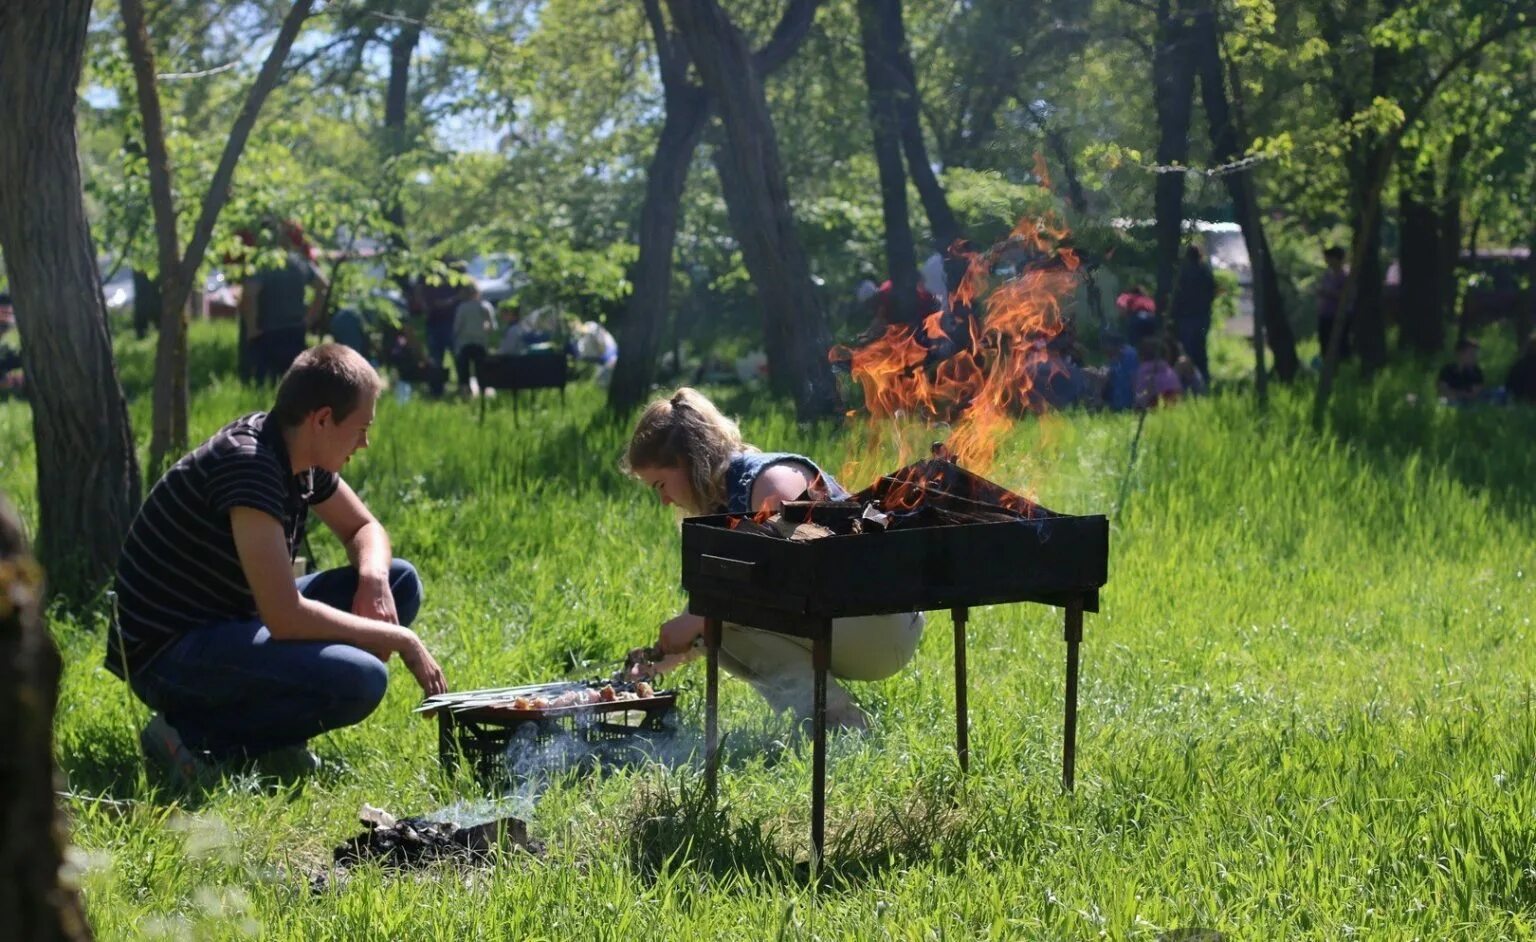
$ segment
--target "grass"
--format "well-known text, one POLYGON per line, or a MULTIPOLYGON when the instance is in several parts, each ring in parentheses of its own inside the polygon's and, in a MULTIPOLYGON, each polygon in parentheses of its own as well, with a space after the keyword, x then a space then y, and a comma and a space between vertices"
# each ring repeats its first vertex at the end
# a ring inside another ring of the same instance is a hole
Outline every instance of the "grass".
MULTIPOLYGON (((723 684, 728 749, 719 808, 703 803, 694 771, 653 768, 559 781, 539 799, 532 818, 545 858, 510 857, 494 868, 395 875, 364 867, 324 894, 310 895, 305 875, 353 832, 363 802, 413 814, 481 798, 471 785, 436 774, 434 727, 409 713, 419 693, 398 664, 383 708, 365 723, 314 743, 331 768, 304 786, 279 790, 240 778, 197 793, 178 792, 141 767, 134 738, 147 713, 101 666, 101 612, 55 610, 52 625, 67 662, 56 732, 88 910, 101 938, 421 939, 834 938, 1171 938, 1200 927, 1242 938, 1523 938, 1536 936, 1536 672, 1531 413, 1443 411, 1425 401, 1422 374, 1395 373, 1366 388, 1346 378, 1326 434, 1308 429, 1309 390, 1280 390, 1263 418, 1244 395, 1219 396, 1149 416, 1126 505, 1112 532, 1111 579, 1084 640, 1077 792, 1059 790, 1062 661, 1059 612, 1033 606, 979 609, 971 619, 972 775, 960 779, 954 761, 949 617, 935 613, 915 664, 894 680, 855 688, 879 719, 871 736, 833 740, 829 782, 830 865, 818 881, 805 868, 810 757, 738 682, 723 684)), ((466 403, 381 402, 374 448, 354 459, 347 475, 428 581, 418 626, 459 688, 599 673, 679 608, 676 520, 615 470, 626 427, 605 417, 595 391, 576 389, 562 411, 552 396, 518 424, 499 402, 481 427, 466 403)), ((1074 416, 1018 426, 992 476, 1068 513, 1109 512, 1118 496, 1134 419, 1074 416)), ((219 327, 198 331, 193 433, 201 437, 263 398, 229 381, 218 364, 231 345, 219 327)), ((754 442, 804 450, 835 465, 861 437, 858 428, 802 433, 779 407, 726 394, 754 442)), ((32 515, 30 414, 15 402, 0 409, 0 484, 32 515)), ((148 345, 122 340, 119 352, 136 430, 147 432, 148 345)), ((694 668, 685 702, 688 722, 699 723, 703 672, 694 668)), ((334 540, 315 538, 322 565, 341 560, 334 540)))

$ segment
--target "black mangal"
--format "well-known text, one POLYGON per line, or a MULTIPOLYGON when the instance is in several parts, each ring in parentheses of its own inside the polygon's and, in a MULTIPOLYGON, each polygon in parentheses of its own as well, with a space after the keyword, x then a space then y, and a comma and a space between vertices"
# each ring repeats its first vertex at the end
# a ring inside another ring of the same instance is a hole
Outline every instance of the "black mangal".
POLYGON ((718 735, 718 671, 723 625, 733 623, 809 640, 812 644, 812 709, 813 763, 811 809, 813 858, 820 859, 824 835, 828 673, 837 619, 948 608, 954 622, 957 754, 963 772, 969 767, 966 649, 966 627, 971 606, 1032 601, 1064 609, 1063 639, 1067 646, 1063 740, 1063 788, 1074 785, 1079 650, 1084 612, 1098 611, 1099 590, 1108 579, 1108 520, 1101 515, 1077 516, 1056 513, 959 467, 941 450, 940 457, 916 463, 884 476, 866 490, 840 501, 787 501, 776 514, 702 516, 683 521, 682 570, 690 613, 704 617, 709 669, 706 685, 706 788, 714 789, 718 735))

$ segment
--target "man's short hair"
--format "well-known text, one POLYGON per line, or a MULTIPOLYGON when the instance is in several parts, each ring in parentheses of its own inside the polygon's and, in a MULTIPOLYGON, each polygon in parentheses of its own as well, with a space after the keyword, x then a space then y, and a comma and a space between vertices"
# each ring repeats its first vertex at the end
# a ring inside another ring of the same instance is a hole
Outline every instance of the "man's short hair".
POLYGON ((1326 248, 1323 253, 1324 258, 1330 260, 1335 259, 1344 260, 1346 252, 1341 246, 1334 245, 1326 248))
POLYGON ((345 345, 334 343, 324 343, 301 352, 281 380, 269 418, 283 428, 298 427, 312 412, 329 407, 337 421, 345 420, 366 396, 376 395, 382 386, 378 373, 360 354, 345 345))
POLYGON ((1466 338, 1458 341, 1455 347, 1455 352, 1459 354, 1464 352, 1477 350, 1481 347, 1478 342, 1470 338, 1466 338))

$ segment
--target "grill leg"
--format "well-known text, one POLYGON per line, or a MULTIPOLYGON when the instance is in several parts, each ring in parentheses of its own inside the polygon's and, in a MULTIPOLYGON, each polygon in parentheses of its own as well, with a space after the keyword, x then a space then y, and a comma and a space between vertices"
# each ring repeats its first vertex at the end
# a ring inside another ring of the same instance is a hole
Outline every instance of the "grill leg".
POLYGON ((719 654, 722 631, 721 620, 707 617, 705 621, 706 671, 705 732, 706 739, 705 760, 705 783, 706 793, 713 802, 717 794, 718 754, 718 692, 719 654))
POLYGON ((439 738, 439 757, 441 766, 445 774, 452 776, 457 770, 461 755, 459 745, 455 734, 453 717, 450 710, 445 709, 438 712, 439 738))
POLYGON ((826 716, 827 676, 830 665, 831 621, 827 620, 820 628, 813 647, 813 771, 812 794, 812 868, 819 868, 822 860, 824 843, 826 757, 826 716))
POLYGON ((968 721, 967 643, 966 628, 969 608, 962 606, 951 610, 954 627, 956 728, 957 755, 962 774, 967 774, 969 770, 968 721))
POLYGON ((1075 753, 1077 724, 1079 645, 1082 638, 1083 612, 1083 599, 1079 596, 1068 601, 1065 610, 1064 639, 1067 645, 1065 707, 1063 746, 1063 790, 1073 791, 1075 783, 1075 753))

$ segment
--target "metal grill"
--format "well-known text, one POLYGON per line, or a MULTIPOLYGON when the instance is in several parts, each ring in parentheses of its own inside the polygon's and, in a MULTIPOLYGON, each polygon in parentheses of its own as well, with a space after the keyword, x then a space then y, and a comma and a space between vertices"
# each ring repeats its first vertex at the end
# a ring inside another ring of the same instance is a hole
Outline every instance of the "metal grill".
POLYGON ((1108 521, 1105 517, 1058 514, 938 457, 899 469, 845 502, 791 502, 782 509, 779 530, 752 516, 720 515, 691 518, 683 522, 682 573, 691 612, 705 617, 708 666, 706 697, 706 765, 713 790, 718 731, 718 657, 722 624, 726 621, 809 639, 813 642, 813 719, 812 847, 819 860, 823 843, 826 751, 826 680, 835 618, 949 608, 954 622, 957 752, 963 772, 969 764, 966 682, 966 628, 970 606, 1020 602, 1044 603, 1064 609, 1064 639, 1067 645, 1063 750, 1063 786, 1070 790, 1074 785, 1078 656, 1084 611, 1098 611, 1098 591, 1108 580, 1108 521), (785 538, 783 521, 812 523, 832 532, 812 539, 785 538))

